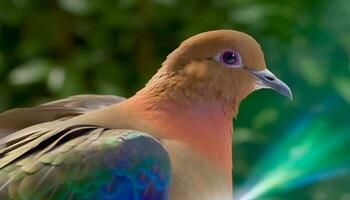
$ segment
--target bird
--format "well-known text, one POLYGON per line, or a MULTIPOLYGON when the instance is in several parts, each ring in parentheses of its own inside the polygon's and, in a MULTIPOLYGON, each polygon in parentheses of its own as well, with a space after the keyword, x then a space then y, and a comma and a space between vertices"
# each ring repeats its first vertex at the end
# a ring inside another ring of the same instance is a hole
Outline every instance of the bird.
POLYGON ((232 148, 233 120, 237 116, 240 102, 254 91, 264 88, 270 88, 292 100, 291 88, 267 69, 263 51, 259 43, 251 36, 243 32, 232 30, 212 30, 189 37, 167 56, 159 69, 143 88, 128 98, 111 95, 78 95, 32 107, 14 109, 0 113, 0 199, 37 200, 79 199, 118 200, 228 200, 233 198, 232 169, 232 148))

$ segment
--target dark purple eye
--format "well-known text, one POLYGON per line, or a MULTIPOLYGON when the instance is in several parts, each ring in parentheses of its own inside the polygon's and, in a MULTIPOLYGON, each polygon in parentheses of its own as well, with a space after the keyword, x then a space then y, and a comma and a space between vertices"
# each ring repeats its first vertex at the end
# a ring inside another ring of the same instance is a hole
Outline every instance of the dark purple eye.
POLYGON ((219 57, 218 60, 222 63, 230 67, 240 67, 241 65, 241 59, 239 54, 235 51, 231 49, 226 49, 221 52, 218 57, 219 57))

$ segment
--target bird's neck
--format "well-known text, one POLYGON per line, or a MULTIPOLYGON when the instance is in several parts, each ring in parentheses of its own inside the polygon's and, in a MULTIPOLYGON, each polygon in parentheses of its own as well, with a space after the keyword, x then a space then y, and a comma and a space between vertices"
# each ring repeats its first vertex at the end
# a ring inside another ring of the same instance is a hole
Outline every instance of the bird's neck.
POLYGON ((148 96, 149 93, 140 92, 136 95, 125 102, 126 106, 137 110, 134 112, 139 113, 140 118, 144 119, 147 124, 152 130, 145 130, 154 134, 154 136, 160 139, 167 139, 180 141, 187 145, 200 154, 210 159, 213 163, 222 168, 229 173, 231 173, 232 167, 232 118, 236 109, 236 101, 229 104, 224 101, 220 101, 213 99, 204 100, 199 102, 194 101, 178 102, 171 98, 158 97, 153 95, 148 96))
POLYGON ((130 107, 139 108, 136 112, 141 114, 146 121, 151 123, 150 127, 155 127, 160 130, 155 130, 151 131, 156 137, 181 141, 189 146, 199 153, 208 157, 216 164, 231 173, 232 168, 232 118, 237 114, 239 103, 242 97, 239 90, 228 93, 222 92, 224 86, 208 83, 216 83, 211 79, 220 78, 221 75, 213 72, 211 76, 201 75, 211 69, 209 65, 199 64, 194 62, 186 67, 186 71, 179 71, 167 70, 172 67, 167 65, 162 67, 146 86, 133 97, 129 99, 130 107))

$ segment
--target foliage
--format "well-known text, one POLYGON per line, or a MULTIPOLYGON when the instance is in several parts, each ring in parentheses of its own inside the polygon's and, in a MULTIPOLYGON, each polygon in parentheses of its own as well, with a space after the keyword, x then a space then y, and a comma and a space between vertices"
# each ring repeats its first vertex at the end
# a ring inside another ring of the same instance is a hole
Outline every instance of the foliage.
MULTIPOLYGON (((335 0, 331 2, 323 0, 207 0, 203 1, 167 0, 107 0, 103 1, 91 0, 56 0, 52 1, 34 0, 1 0, 0 5, 0 111, 19 106, 28 106, 75 94, 88 93, 111 94, 130 96, 146 82, 156 71, 167 54, 176 47, 184 39, 196 33, 214 29, 237 29, 251 34, 261 42, 270 69, 289 84, 294 92, 295 100, 290 102, 270 92, 260 91, 249 97, 241 106, 241 111, 235 126, 235 185, 243 184, 268 149, 285 136, 286 132, 300 118, 309 113, 317 112, 335 118, 348 118, 350 98, 350 75, 349 71, 350 33, 350 0, 335 0), (342 112, 328 112, 330 106, 341 106, 342 112)), ((345 195, 345 191, 333 186, 326 181, 321 184, 312 183, 294 193, 293 199, 317 199, 324 194, 326 199, 332 198, 324 193, 325 188, 345 195)), ((341 120, 332 123, 339 127, 350 127, 347 123, 341 120)), ((344 179, 332 179, 331 183, 338 182, 344 184, 344 179)))

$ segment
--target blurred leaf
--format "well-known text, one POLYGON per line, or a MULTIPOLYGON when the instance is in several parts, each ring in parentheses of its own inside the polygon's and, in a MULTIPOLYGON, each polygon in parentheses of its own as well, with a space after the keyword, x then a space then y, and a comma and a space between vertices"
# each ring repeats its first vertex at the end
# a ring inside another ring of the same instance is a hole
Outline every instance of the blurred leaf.
POLYGON ((61 67, 55 67, 51 69, 48 76, 47 83, 48 89, 49 89, 54 92, 56 92, 62 88, 64 83, 65 77, 65 72, 63 68, 61 67))
POLYGON ((2 53, 0 51, 0 73, 5 66, 4 65, 4 57, 2 53))
POLYGON ((341 96, 350 104, 350 79, 348 78, 340 77, 333 80, 333 82, 334 86, 341 96))
POLYGON ((232 10, 230 14, 230 18, 234 21, 244 24, 254 26, 261 26, 265 24, 264 21, 266 20, 265 17, 267 13, 273 7, 269 6, 264 6, 257 4, 252 4, 254 5, 244 6, 246 7, 242 6, 240 9, 234 10, 232 10), (262 23, 257 23, 255 22, 259 21, 262 23))
POLYGON ((23 64, 19 66, 15 69, 10 72, 9 76, 9 80, 12 85, 17 85, 32 84, 41 81, 45 80, 48 74, 49 70, 49 65, 48 61, 40 59, 36 60, 33 60, 23 64))
POLYGON ((256 128, 260 128, 264 126, 268 125, 275 121, 279 116, 278 110, 275 108, 266 108, 255 115, 252 122, 254 127, 256 128))
POLYGON ((73 14, 79 15, 83 15, 88 13, 90 9, 89 1, 87 0, 58 0, 59 5, 65 10, 72 13, 73 14))
POLYGON ((299 69, 301 74, 310 85, 315 86, 319 86, 325 82, 327 78, 327 70, 324 65, 323 66, 322 60, 317 60, 313 58, 305 58, 301 60, 299 60, 300 67, 299 65, 298 68, 299 69))
POLYGON ((234 130, 234 140, 233 138, 234 143, 238 144, 243 143, 260 143, 264 141, 265 139, 263 135, 261 134, 257 136, 256 131, 255 133, 253 129, 240 127, 234 130))

